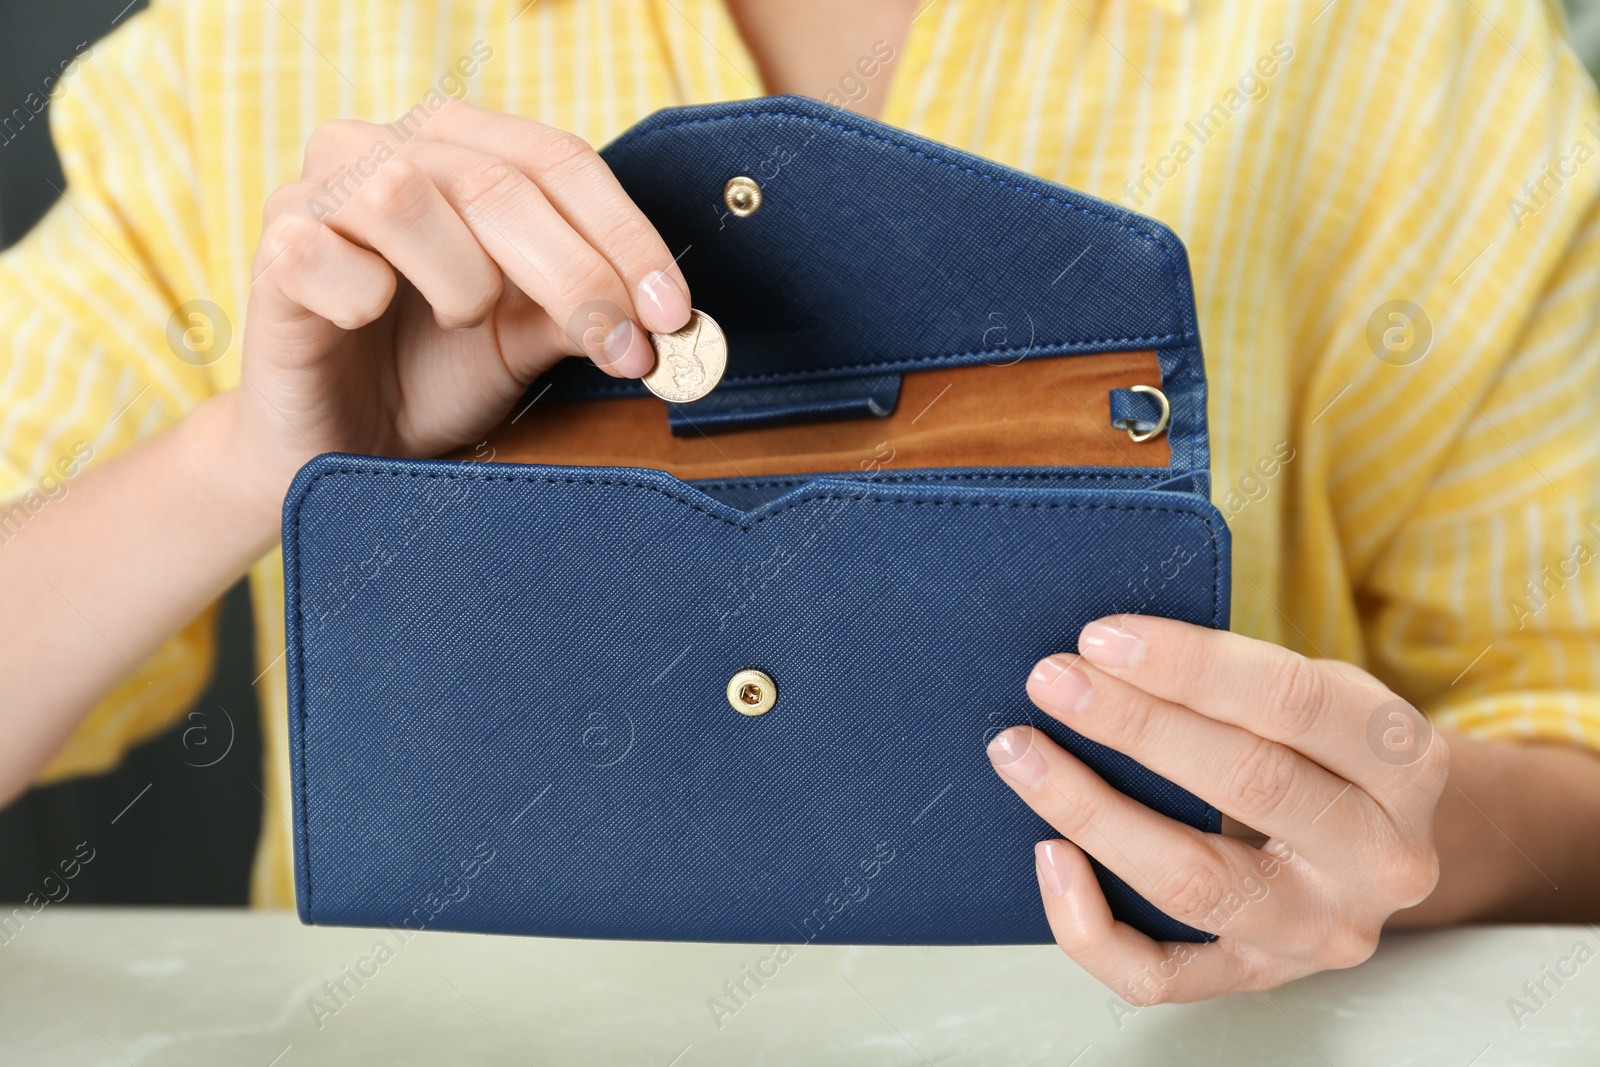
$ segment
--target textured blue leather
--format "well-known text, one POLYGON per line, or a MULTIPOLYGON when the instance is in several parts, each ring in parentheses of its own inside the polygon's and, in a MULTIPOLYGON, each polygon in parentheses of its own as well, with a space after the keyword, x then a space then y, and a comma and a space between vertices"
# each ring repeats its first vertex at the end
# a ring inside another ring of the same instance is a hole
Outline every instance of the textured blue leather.
POLYGON ((1158 426, 1161 413, 1159 401, 1148 393, 1136 392, 1130 389, 1112 389, 1109 394, 1110 422, 1113 427, 1142 433, 1151 431, 1158 426))
MULTIPOLYGON (((831 943, 1019 943, 1048 941, 1033 869, 1032 843, 1056 835, 992 773, 983 745, 1003 727, 1031 722, 1133 797, 1191 826, 1217 831, 1216 809, 1121 755, 1080 737, 1031 707, 1022 685, 1037 658, 1071 647, 1082 624, 1106 614, 1144 611, 1220 628, 1228 625, 1229 531, 1208 498, 1204 376, 1183 248, 1158 224, 1025 175, 805 101, 782 98, 658 113, 605 150, 608 161, 669 242, 703 242, 681 260, 697 299, 730 333, 729 390, 862 381, 931 366, 1153 347, 1173 406, 1171 467, 878 470, 684 482, 660 471, 320 456, 298 474, 284 506, 284 547, 297 893, 303 921, 567 936, 831 943), (776 680, 778 704, 762 717, 738 715, 724 695, 729 677, 753 666, 776 680), (722 184, 735 173, 764 177, 762 210, 745 220, 718 216, 722 184), (994 309, 1029 323, 1021 344, 992 345, 994 309), (759 169, 778 147, 788 154, 772 176, 759 169)), ((1099 867, 1115 915, 1163 940, 1206 936, 1163 914, 1099 867)), ((550 377, 560 396, 617 395, 635 390, 568 362, 550 377)))
POLYGON ((830 421, 847 418, 886 417, 894 411, 902 384, 899 373, 845 378, 790 382, 716 390, 696 403, 684 404, 667 403, 668 423, 674 435, 689 436, 803 422, 830 421))

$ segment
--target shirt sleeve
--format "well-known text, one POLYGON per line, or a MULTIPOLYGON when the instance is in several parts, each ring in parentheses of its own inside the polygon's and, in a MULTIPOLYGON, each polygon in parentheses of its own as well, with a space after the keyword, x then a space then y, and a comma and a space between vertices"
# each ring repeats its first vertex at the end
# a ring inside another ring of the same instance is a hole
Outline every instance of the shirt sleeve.
MULTIPOLYGON (((179 358, 168 342, 168 324, 179 304, 202 295, 204 243, 198 216, 178 35, 169 8, 157 3, 87 50, 62 73, 50 106, 51 129, 67 180, 61 197, 40 224, 0 258, 0 549, 38 514, 70 493, 77 476, 175 422, 213 390, 204 368, 179 358)), ((95 706, 41 775, 42 782, 114 767, 129 747, 167 727, 184 713, 208 680, 213 653, 214 607, 183 629, 95 706)))
POLYGON ((1303 396, 1308 516, 1293 535, 1306 550, 1319 536, 1315 513, 1326 508, 1342 596, 1314 584, 1294 594, 1305 617, 1318 617, 1325 602, 1345 600, 1371 670, 1438 721, 1480 736, 1555 740, 1600 749, 1600 116, 1594 84, 1564 41, 1560 10, 1553 5, 1422 5, 1394 47, 1376 52, 1372 76, 1385 80, 1388 106, 1360 131, 1350 166, 1367 179, 1346 194, 1345 230, 1312 230, 1308 239, 1331 251, 1338 297, 1330 308, 1305 308, 1306 322, 1330 324, 1325 335, 1306 338, 1317 353, 1303 396))

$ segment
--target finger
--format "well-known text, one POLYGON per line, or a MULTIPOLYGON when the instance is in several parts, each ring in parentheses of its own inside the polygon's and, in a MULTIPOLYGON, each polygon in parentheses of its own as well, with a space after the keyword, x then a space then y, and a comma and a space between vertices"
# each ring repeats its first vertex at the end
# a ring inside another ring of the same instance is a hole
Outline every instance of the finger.
POLYGON ((540 188, 549 201, 579 235, 602 254, 625 284, 631 309, 647 330, 674 333, 690 320, 689 288, 671 253, 652 224, 631 200, 601 157, 580 137, 535 121, 452 101, 419 130, 423 139, 443 141, 509 161, 540 188))
POLYGON ((322 199, 332 206, 342 202, 380 165, 397 153, 403 142, 390 126, 351 119, 335 119, 318 124, 308 138, 303 155, 301 180, 317 183, 322 199))
POLYGON ((1085 853, 1069 841, 1040 841, 1035 849, 1036 867, 1045 914, 1056 942, 1067 955, 1118 995, 1136 1006, 1199 1000, 1235 990, 1241 985, 1243 968, 1224 942, 1205 945, 1177 942, 1159 943, 1127 924, 1115 921, 1085 853))
POLYGON ((386 311, 396 291, 397 279, 391 266, 375 252, 355 246, 330 229, 301 214, 288 213, 267 223, 253 268, 252 309, 262 312, 261 323, 270 329, 301 332, 304 343, 330 323, 341 330, 355 330, 374 322, 386 311))
POLYGON ((1342 861, 1351 855, 1350 842, 1368 837, 1385 819, 1368 795, 1291 748, 1152 695, 1069 655, 1054 655, 1039 662, 1027 681, 1028 696, 1042 709, 1078 733, 1122 753, 1208 801, 1233 818, 1272 837, 1289 841, 1312 861, 1342 861))
MULTIPOLYGON (((333 208, 309 194, 298 207, 349 240, 373 249, 409 280, 433 311, 435 320, 443 330, 480 326, 501 295, 501 272, 424 171, 404 158, 392 158, 383 163, 353 194, 333 208)), ((273 195, 274 203, 300 195, 311 183, 296 183, 273 195)))
MULTIPOLYGON (((1371 685, 1366 674, 1340 670, 1341 664, 1312 660, 1279 646, 1242 635, 1149 616, 1126 615, 1090 622, 1079 635, 1079 652, 1096 667, 1148 693, 1294 748, 1343 778, 1375 794, 1406 787, 1398 771, 1408 764, 1426 762, 1425 771, 1434 769, 1445 746, 1431 744, 1400 760, 1387 758, 1368 741, 1368 727, 1388 710, 1404 708, 1410 716, 1421 716, 1384 687, 1371 685)), ((1420 789, 1429 774, 1411 775, 1420 789)))
MULTIPOLYGON (((1165 914, 1193 927, 1215 933, 1225 925, 1240 937, 1267 926, 1279 908, 1272 894, 1256 892, 1260 881, 1254 870, 1255 850, 1219 835, 1207 834, 1165 817, 1122 794, 1040 732, 1028 727, 1012 727, 996 737, 987 750, 997 772, 1038 815, 1116 874, 1165 914), (1261 898, 1248 907, 1232 908, 1231 900, 1261 898)), ((1274 874, 1283 885, 1283 870, 1274 874)))
POLYGON ((631 302, 624 283, 608 261, 555 210, 538 186, 505 160, 448 144, 428 143, 411 148, 408 158, 431 178, 433 184, 506 276, 557 323, 578 324, 585 328, 569 330, 575 348, 615 376, 638 377, 648 372, 656 360, 647 338, 630 317, 631 302), (619 309, 620 313, 607 316, 603 329, 589 329, 589 315, 597 307, 619 309))
POLYGON ((450 163, 440 164, 436 154, 425 150, 436 143, 416 137, 420 122, 412 115, 408 126, 404 121, 386 125, 340 120, 320 124, 306 143, 304 184, 338 217, 355 198, 371 195, 368 186, 398 164, 421 167, 469 230, 479 246, 518 287, 559 324, 551 331, 530 322, 527 313, 517 317, 523 327, 533 326, 540 338, 559 337, 559 348, 547 344, 503 346, 514 374, 529 380, 547 368, 551 351, 569 351, 589 356, 610 375, 638 377, 655 363, 647 341, 629 321, 630 304, 624 284, 605 269, 603 258, 571 235, 571 229, 534 189, 541 220, 555 219, 555 226, 545 233, 535 232, 531 241, 521 232, 525 226, 510 230, 475 206, 468 208, 454 194, 458 183, 491 194, 503 174, 516 168, 492 157, 462 149, 450 163), (574 310, 582 301, 562 298, 563 287, 582 292, 586 283, 571 276, 585 271, 600 283, 612 283, 597 290, 597 302, 617 310, 598 331, 588 316, 583 316, 581 331, 570 328, 574 310), (516 247, 502 238, 513 235, 522 239, 516 247), (574 243, 581 248, 575 256, 567 253, 574 243), (543 243, 547 238, 557 244, 551 249, 543 243), (589 344, 571 344, 572 336, 589 344))

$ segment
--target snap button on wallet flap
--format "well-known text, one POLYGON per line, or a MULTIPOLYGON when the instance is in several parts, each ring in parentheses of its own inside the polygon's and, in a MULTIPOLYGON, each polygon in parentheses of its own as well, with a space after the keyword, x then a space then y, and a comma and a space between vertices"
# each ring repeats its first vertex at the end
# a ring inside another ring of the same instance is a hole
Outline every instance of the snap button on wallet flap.
MULTIPOLYGON (((1207 802, 1037 712, 1022 689, 1030 667, 1100 615, 1137 611, 1224 628, 1228 624, 1229 532, 1209 500, 1204 370, 1184 249, 1161 224, 1059 186, 805 99, 774 98, 658 112, 602 151, 618 178, 678 255, 696 302, 727 332, 728 372, 709 399, 678 409, 572 359, 544 377, 485 448, 436 462, 322 455, 300 472, 285 504, 284 538, 297 890, 304 921, 566 936, 840 943, 1012 943, 1049 941, 1033 871, 1032 843, 1055 834, 992 773, 983 746, 1003 727, 1029 723, 1067 747, 1115 786, 1165 815, 1214 832, 1221 817, 1207 802)), ((1113 913, 1160 939, 1198 940, 1208 935, 1166 915, 1097 864, 1113 913)))

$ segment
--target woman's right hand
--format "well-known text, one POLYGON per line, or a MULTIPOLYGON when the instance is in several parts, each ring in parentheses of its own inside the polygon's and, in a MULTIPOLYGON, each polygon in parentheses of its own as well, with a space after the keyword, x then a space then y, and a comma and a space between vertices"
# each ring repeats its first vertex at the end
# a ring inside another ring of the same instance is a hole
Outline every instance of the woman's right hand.
MULTIPOLYGON (((594 151, 578 137, 530 121, 450 101, 436 111, 413 110, 409 139, 392 126, 340 121, 319 127, 307 148, 303 176, 270 196, 244 326, 241 384, 198 405, 168 429, 80 474, 67 497, 34 516, 0 553, 0 674, 8 687, 0 711, 0 807, 26 787, 92 706, 264 555, 277 538, 285 489, 303 462, 326 450, 424 458, 483 440, 539 374, 565 354, 587 355, 615 376, 640 377, 654 364, 645 331, 676 331, 690 319, 687 287, 667 247, 594 151)), ((170 671, 161 700, 177 695, 170 671)))
POLYGON ((236 442, 245 461, 277 499, 304 461, 325 450, 424 458, 485 438, 537 376, 566 354, 585 355, 613 376, 640 377, 655 361, 644 331, 672 332, 687 324, 691 312, 687 285, 667 246, 592 148, 579 137, 536 122, 449 100, 434 113, 421 105, 405 117, 413 136, 403 139, 401 126, 337 120, 317 128, 307 147, 302 178, 275 191, 268 200, 244 332, 241 386, 234 400, 236 442))

